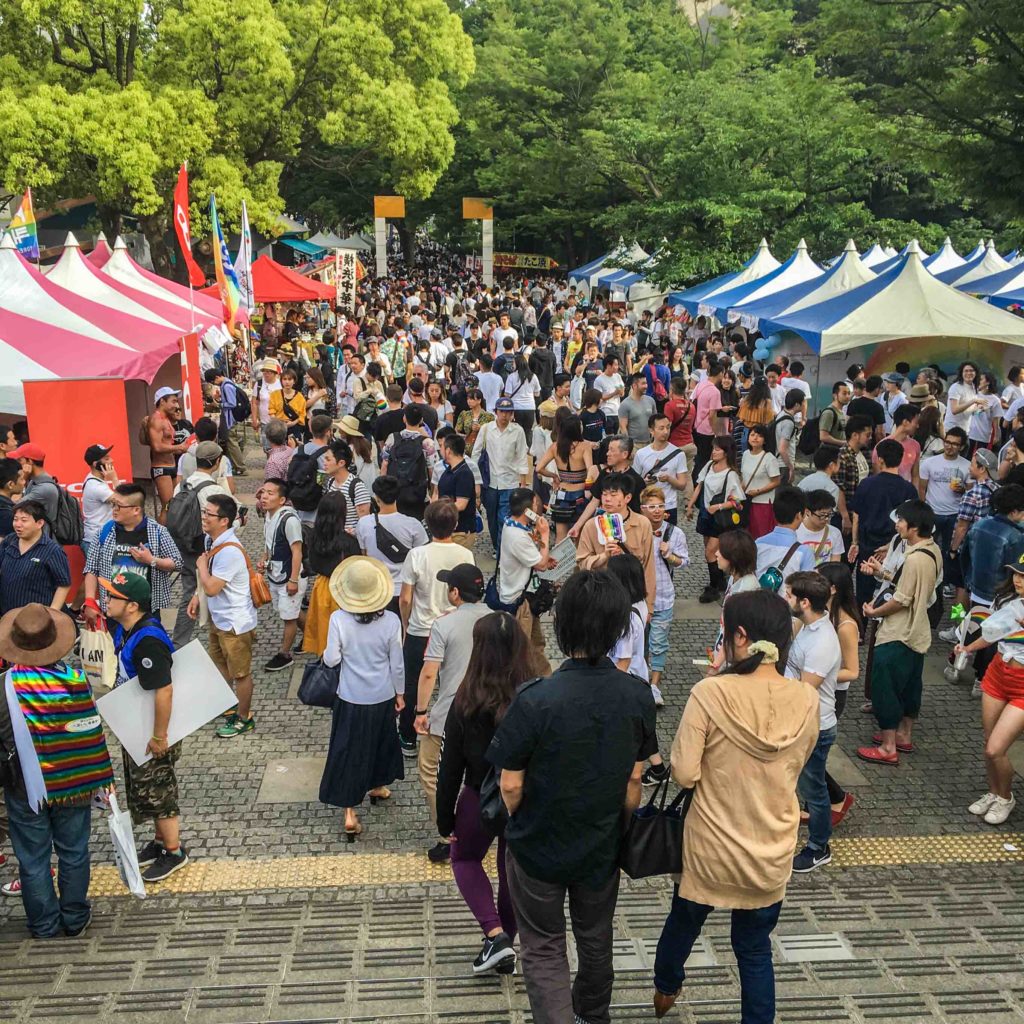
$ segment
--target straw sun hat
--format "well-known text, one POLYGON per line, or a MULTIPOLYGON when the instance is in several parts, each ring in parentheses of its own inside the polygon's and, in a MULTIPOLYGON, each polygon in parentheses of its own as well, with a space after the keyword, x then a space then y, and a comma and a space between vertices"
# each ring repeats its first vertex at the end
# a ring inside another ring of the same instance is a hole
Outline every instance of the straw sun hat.
POLYGON ((372 613, 384 609, 392 600, 394 589, 391 574, 381 561, 367 556, 352 556, 341 562, 332 573, 329 583, 330 593, 340 608, 353 614, 372 613))

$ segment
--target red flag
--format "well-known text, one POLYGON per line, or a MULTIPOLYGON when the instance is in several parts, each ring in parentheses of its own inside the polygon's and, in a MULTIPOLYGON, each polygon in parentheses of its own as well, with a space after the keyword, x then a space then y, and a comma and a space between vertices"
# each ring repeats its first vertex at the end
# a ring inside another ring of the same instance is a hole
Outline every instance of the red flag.
POLYGON ((174 223, 177 236, 187 268, 190 281, 193 287, 202 287, 206 280, 205 275, 194 259, 192 249, 189 214, 188 180, 186 167, 183 163, 180 169, 177 183, 174 194, 174 223))

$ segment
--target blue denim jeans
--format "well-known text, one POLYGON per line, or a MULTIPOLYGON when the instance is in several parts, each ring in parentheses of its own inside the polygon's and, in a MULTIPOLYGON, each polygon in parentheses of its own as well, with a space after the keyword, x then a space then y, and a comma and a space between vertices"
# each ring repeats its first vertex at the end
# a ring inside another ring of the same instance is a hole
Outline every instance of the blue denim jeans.
POLYGON ((91 810, 89 805, 68 807, 43 805, 38 813, 33 812, 26 800, 8 791, 5 795, 12 847, 18 860, 23 902, 29 930, 35 938, 43 938, 80 930, 88 921, 90 906, 87 897, 90 878, 89 842, 91 810), (54 850, 57 854, 59 899, 55 891, 51 871, 51 858, 54 850))
POLYGON ((955 576, 955 561, 951 559, 949 551, 957 519, 957 513, 946 515, 934 515, 933 539, 942 552, 943 560, 943 572, 944 582, 949 583, 955 576))
POLYGON ((669 636, 673 615, 673 608, 653 612, 650 625, 649 650, 649 666, 652 671, 663 672, 669 647, 669 636))
POLYGON ((502 490, 489 487, 483 489, 482 496, 482 502, 486 511, 489 535, 494 546, 496 560, 500 555, 500 543, 504 520, 507 516, 509 511, 509 501, 512 490, 508 489, 502 490))
POLYGON ((837 736, 837 726, 820 731, 818 741, 798 779, 797 790, 810 816, 808 846, 815 851, 825 850, 831 836, 831 806, 826 779, 826 765, 829 751, 837 736))
MULTIPOLYGON (((773 1024, 775 1017, 775 987, 770 936, 776 925, 782 905, 781 901, 764 908, 749 910, 732 910, 731 939, 741 983, 741 1024, 773 1024)), ((654 975, 655 988, 660 992, 671 995, 679 991, 685 978, 685 963, 708 915, 715 908, 681 898, 676 892, 657 947, 654 975)))

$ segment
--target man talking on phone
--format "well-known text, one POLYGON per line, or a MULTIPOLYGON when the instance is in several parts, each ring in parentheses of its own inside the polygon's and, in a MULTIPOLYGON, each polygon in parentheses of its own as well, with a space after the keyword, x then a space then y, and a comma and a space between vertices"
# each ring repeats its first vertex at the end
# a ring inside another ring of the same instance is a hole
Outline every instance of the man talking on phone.
POLYGON ((89 473, 83 483, 81 498, 84 521, 82 547, 84 553, 87 558, 90 546, 97 541, 102 527, 113 519, 112 504, 114 496, 113 488, 119 480, 112 461, 109 456, 113 446, 105 446, 101 444, 93 444, 85 451, 84 460, 89 468, 89 473))

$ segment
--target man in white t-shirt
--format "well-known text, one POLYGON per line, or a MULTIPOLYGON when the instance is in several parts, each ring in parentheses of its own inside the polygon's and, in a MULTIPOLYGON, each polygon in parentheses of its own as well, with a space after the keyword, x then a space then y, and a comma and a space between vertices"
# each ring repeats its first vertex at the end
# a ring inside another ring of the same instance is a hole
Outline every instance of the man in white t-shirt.
POLYGON ((619 430, 618 414, 620 403, 625 391, 623 380, 619 373, 619 359, 615 356, 609 356, 604 362, 603 371, 595 377, 593 387, 601 393, 602 397, 600 409, 606 418, 606 429, 609 434, 618 434, 619 430))
POLYGON ((305 620, 302 604, 309 580, 302 574, 303 545, 302 540, 302 523, 295 511, 287 505, 286 485, 282 480, 272 478, 264 482, 260 490, 260 503, 266 514, 264 524, 265 558, 257 568, 266 572, 274 608, 283 623, 283 630, 279 651, 264 665, 267 671, 281 671, 290 667, 295 659, 292 652, 299 627, 304 628, 305 620))
MULTIPOLYGON (((216 734, 222 738, 233 738, 254 730, 255 724, 251 709, 253 691, 252 652, 257 622, 256 610, 251 597, 248 563, 239 541, 231 527, 237 516, 238 508, 233 498, 225 494, 213 493, 201 500, 203 529, 208 538, 208 550, 197 558, 199 584, 207 598, 210 618, 208 649, 210 656, 229 685, 233 683, 239 704, 216 734)), ((199 610, 199 594, 194 594, 189 604, 189 615, 195 618, 199 610)))
POLYGON ((270 419, 269 406, 270 394, 281 389, 280 377, 281 365, 275 358, 266 357, 260 365, 261 379, 256 382, 253 392, 252 411, 252 427, 259 433, 261 442, 264 452, 268 452, 270 446, 265 435, 265 428, 270 419))
POLYGON ((805 368, 803 363, 799 361, 794 361, 790 364, 789 371, 790 375, 782 379, 781 384, 787 391, 796 390, 802 390, 809 402, 811 398, 811 390, 810 386, 802 377, 805 368))
POLYGON ((423 521, 432 539, 429 543, 413 549, 407 554, 400 576, 399 607, 405 633, 403 646, 406 688, 406 705, 399 717, 399 738, 404 756, 412 758, 418 756, 414 722, 418 683, 431 627, 438 616, 451 609, 447 585, 437 580, 437 572, 464 563, 475 563, 475 553, 455 543, 452 538, 458 524, 458 514, 454 502, 442 500, 428 504, 423 521))
POLYGON ((497 402, 501 395, 505 382, 499 374, 493 371, 493 360, 489 354, 483 353, 479 359, 479 370, 476 375, 477 385, 483 396, 486 409, 493 413, 497 402))
POLYGON ((831 808, 826 779, 826 765, 829 751, 836 739, 837 723, 835 696, 838 672, 843 661, 837 633, 830 620, 828 606, 831 590, 829 582, 817 572, 799 572, 790 576, 786 583, 786 593, 793 617, 802 625, 791 645, 784 674, 788 677, 802 680, 817 689, 819 698, 819 739, 798 780, 798 793, 810 813, 808 841, 794 859, 793 872, 806 873, 830 862, 831 808))
POLYGON ((512 339, 514 343, 514 349, 518 350, 520 341, 519 333, 511 324, 510 317, 508 311, 503 311, 499 316, 499 326, 493 330, 490 337, 492 357, 503 350, 503 342, 507 339, 512 339))
POLYGON ((815 568, 827 562, 838 562, 845 551, 845 545, 841 531, 830 523, 836 509, 835 499, 828 491, 819 489, 807 492, 802 524, 796 530, 797 537, 801 544, 813 554, 815 568))
POLYGON ((891 372, 882 375, 883 391, 878 400, 882 407, 885 418, 885 429, 887 434, 891 434, 894 429, 894 423, 893 416, 897 409, 908 403, 908 399, 902 390, 903 376, 897 373, 891 372))
POLYGON ((970 462, 961 454, 967 447, 967 435, 961 427, 947 428, 943 441, 943 453, 923 459, 920 463, 918 488, 920 497, 931 507, 935 519, 932 537, 942 552, 944 559, 943 579, 948 580, 955 579, 955 570, 950 558, 950 548, 963 494, 969 488, 971 479, 970 462))
POLYGON ((633 468, 647 483, 660 485, 665 495, 666 519, 673 525, 677 525, 678 511, 678 492, 686 490, 689 480, 688 467, 685 454, 682 449, 670 443, 671 421, 664 414, 656 414, 651 423, 652 442, 635 453, 633 460, 633 468))
POLYGON ((402 585, 401 575, 408 552, 417 547, 427 544, 429 539, 423 525, 419 520, 397 511, 397 501, 401 485, 395 477, 380 476, 373 482, 372 491, 379 511, 360 518, 355 529, 355 536, 364 554, 379 559, 388 569, 394 583, 394 597, 387 609, 400 615, 399 600, 402 585), (378 527, 383 529, 378 540, 378 527))
POLYGON ((114 494, 112 487, 117 484, 118 478, 112 462, 106 458, 113 446, 93 444, 86 451, 84 457, 90 471, 83 483, 81 498, 84 522, 82 547, 87 557, 89 545, 97 540, 102 527, 113 518, 111 504, 114 494))

